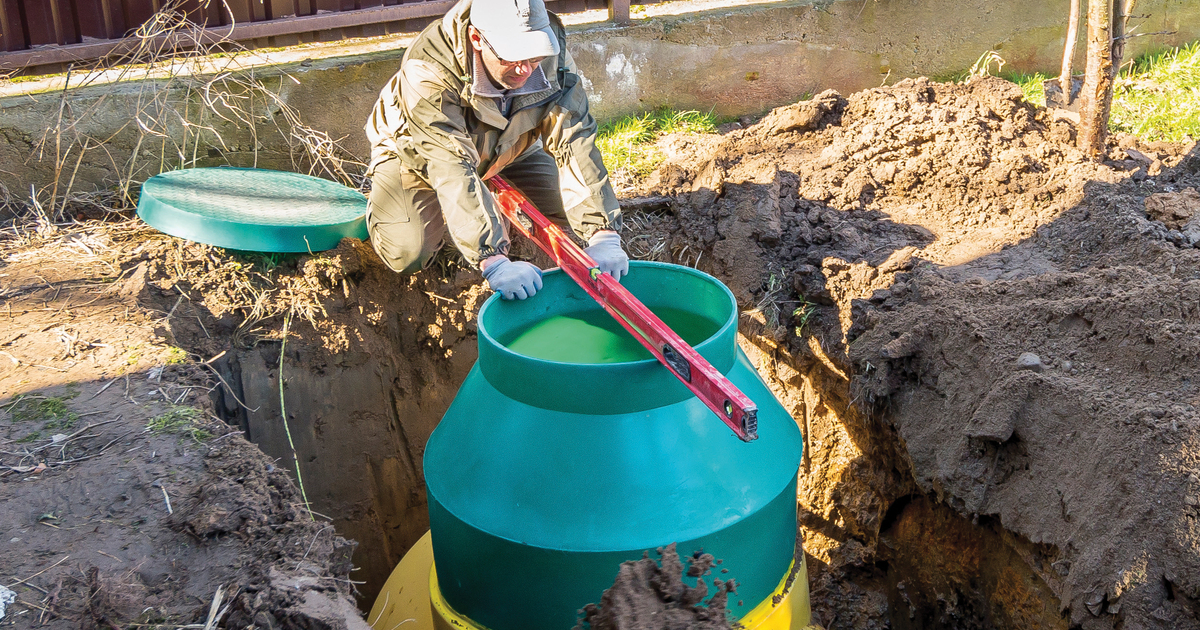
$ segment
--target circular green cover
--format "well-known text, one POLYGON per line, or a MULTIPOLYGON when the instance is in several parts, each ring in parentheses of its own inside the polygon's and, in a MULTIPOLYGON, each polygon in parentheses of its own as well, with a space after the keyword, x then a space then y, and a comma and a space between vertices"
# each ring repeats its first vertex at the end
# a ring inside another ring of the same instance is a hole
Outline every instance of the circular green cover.
POLYGON ((343 237, 367 238, 365 221, 366 197, 357 191, 334 182, 298 173, 246 168, 219 167, 187 169, 159 174, 143 183, 137 214, 148 224, 170 235, 226 248, 264 252, 309 252, 333 249, 343 237))

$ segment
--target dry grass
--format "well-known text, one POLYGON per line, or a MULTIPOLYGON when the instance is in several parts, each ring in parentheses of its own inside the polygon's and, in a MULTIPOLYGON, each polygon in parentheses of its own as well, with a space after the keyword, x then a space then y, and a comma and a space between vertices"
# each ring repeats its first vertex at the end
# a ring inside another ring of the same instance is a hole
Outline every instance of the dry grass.
POLYGON ((179 283, 182 299, 202 301, 214 313, 240 313, 244 321, 234 336, 244 346, 274 334, 262 332, 261 323, 288 313, 314 324, 325 311, 299 278, 283 278, 273 257, 241 254, 169 237, 131 217, 143 180, 160 172, 192 167, 210 158, 210 148, 225 153, 242 146, 251 147, 250 166, 257 166, 263 141, 270 136, 285 141, 292 170, 330 179, 355 188, 363 188, 365 166, 326 133, 306 125, 284 96, 287 84, 300 81, 275 69, 267 75, 249 66, 257 54, 229 41, 201 41, 197 25, 187 20, 179 0, 167 0, 163 8, 131 35, 134 45, 129 52, 104 59, 86 68, 70 68, 58 100, 57 114, 37 141, 31 159, 53 163, 53 180, 20 192, 0 185, 0 217, 9 217, 0 228, 0 259, 14 260, 27 255, 75 260, 85 254, 108 266, 117 282, 122 265, 150 246, 167 274, 179 283), (104 81, 110 94, 119 91, 133 96, 129 120, 106 137, 96 137, 85 132, 102 113, 107 98, 76 98, 82 90, 104 81), (98 162, 119 176, 102 188, 85 187, 78 176, 82 166, 98 162), (118 138, 133 145, 128 157, 116 156, 110 146, 118 138))
MULTIPOLYGON (((319 318, 329 316, 320 301, 319 294, 293 266, 299 256, 244 253, 231 254, 219 248, 167 237, 156 255, 166 275, 180 287, 180 298, 203 303, 205 309, 217 316, 228 313, 238 314, 241 322, 234 333, 234 342, 243 347, 252 346, 266 339, 279 340, 280 332, 266 326, 282 317, 306 320, 315 330, 319 318)), ((323 254, 314 254, 315 259, 323 259, 323 254)))
POLYGON ((670 231, 662 229, 659 225, 669 220, 657 213, 647 212, 630 212, 623 217, 624 246, 630 257, 639 260, 659 261, 670 262, 667 250, 667 239, 670 231))
MULTIPOLYGON (((187 241, 163 234, 136 218, 117 221, 91 221, 60 224, 47 231, 38 231, 36 221, 17 224, 0 232, 0 259, 15 262, 34 257, 46 264, 62 263, 67 266, 96 265, 104 268, 102 282, 115 287, 136 267, 129 262, 147 257, 156 268, 155 277, 169 279, 177 296, 176 310, 186 301, 202 307, 215 316, 234 313, 240 321, 233 338, 240 347, 252 346, 266 339, 277 340, 280 332, 274 329, 275 322, 285 314, 306 321, 316 329, 318 320, 327 315, 316 291, 295 267, 301 256, 230 252, 217 247, 187 241)), ((18 296, 11 291, 0 291, 0 299, 10 299, 18 296)), ((315 254, 313 258, 322 259, 325 254, 315 254)))
POLYGON ((57 113, 35 145, 31 160, 48 161, 55 167, 52 181, 24 192, 0 187, 0 214, 11 217, 0 238, 12 238, 33 233, 44 235, 81 217, 100 218, 116 213, 123 217, 135 206, 141 182, 159 172, 191 167, 209 158, 209 149, 230 152, 241 137, 252 152, 251 165, 257 166, 263 138, 277 135, 287 145, 292 169, 361 188, 365 165, 341 147, 338 140, 305 124, 283 96, 287 83, 300 83, 290 75, 273 71, 268 75, 246 65, 257 54, 229 41, 201 41, 199 27, 187 19, 180 0, 168 0, 163 8, 131 35, 134 45, 129 52, 104 59, 86 68, 69 68, 59 98, 57 113), (107 97, 83 99, 75 95, 102 80, 114 91, 132 93, 132 110, 127 122, 106 137, 95 137, 84 131, 105 109, 107 97), (82 165, 100 163, 119 176, 102 189, 85 190, 76 183, 82 165), (128 157, 115 155, 110 146, 115 139, 133 136, 133 148, 128 157))

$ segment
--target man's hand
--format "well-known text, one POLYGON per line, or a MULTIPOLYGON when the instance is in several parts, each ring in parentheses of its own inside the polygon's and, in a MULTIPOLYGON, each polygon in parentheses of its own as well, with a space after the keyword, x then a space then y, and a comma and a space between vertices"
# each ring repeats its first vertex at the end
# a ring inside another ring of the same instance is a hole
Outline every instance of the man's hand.
POLYGON ((627 254, 621 249, 621 238, 617 232, 610 230, 601 230, 593 234, 589 241, 589 246, 585 250, 596 262, 601 271, 609 274, 618 281, 629 272, 629 260, 627 254))
POLYGON ((502 299, 518 299, 523 300, 534 295, 543 286, 541 269, 530 263, 522 261, 513 262, 503 255, 497 255, 485 259, 481 264, 482 274, 492 290, 501 294, 502 299))

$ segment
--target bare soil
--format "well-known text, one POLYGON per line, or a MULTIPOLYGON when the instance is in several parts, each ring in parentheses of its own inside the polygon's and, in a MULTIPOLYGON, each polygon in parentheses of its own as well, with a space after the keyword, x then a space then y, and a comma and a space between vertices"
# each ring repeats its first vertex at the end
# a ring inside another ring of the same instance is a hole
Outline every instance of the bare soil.
POLYGON ((0 360, 0 492, 5 508, 0 513, 2 585, 17 594, 0 624, 14 627, 87 628, 175 627, 211 621, 224 627, 349 629, 366 627, 353 603, 350 559, 355 543, 343 539, 323 517, 310 517, 291 478, 233 427, 211 415, 210 392, 217 382, 211 370, 168 342, 170 318, 196 315, 182 295, 163 311, 146 302, 140 254, 167 241, 144 227, 129 224, 69 228, 8 250, 0 269, 4 305, 0 360))
MULTIPOLYGON (((1018 88, 993 78, 962 85, 910 81, 845 97, 832 92, 774 111, 755 124, 716 136, 673 136, 660 143, 669 159, 647 180, 625 190, 626 245, 634 256, 696 266, 727 282, 743 306, 742 345, 806 432, 799 507, 815 610, 827 628, 1200 628, 1200 424, 1195 380, 1200 302, 1200 194, 1200 153, 1193 147, 1114 139, 1107 163, 1089 164, 1073 147, 1074 127, 1022 102, 1018 88)), ((431 269, 406 279, 388 272, 365 244, 348 240, 331 253, 282 258, 247 257, 169 238, 131 223, 63 226, 5 241, 0 264, 0 441, 7 540, 0 540, 0 566, 20 598, 0 623, 116 626, 205 623, 218 588, 223 596, 212 617, 217 627, 356 627, 351 601, 368 607, 395 562, 427 527, 421 457, 425 441, 475 359, 474 315, 486 294, 477 274, 447 254, 431 269), (331 515, 310 520, 292 471, 298 464, 314 511, 331 515), (54 398, 78 416, 66 427, 48 406, 27 406, 54 398), (178 407, 201 411, 177 424, 178 407)), ((591 618, 597 627, 629 597, 662 611, 654 580, 664 567, 649 559, 629 565, 591 618)), ((633 615, 610 627, 657 628, 633 615)))
POLYGON ((718 137, 673 139, 673 156, 645 185, 647 223, 664 252, 705 252, 700 264, 731 283, 762 328, 747 335, 809 429, 801 505, 817 609, 830 628, 1200 627, 1199 469, 1195 374, 1200 255, 1193 247, 1200 157, 1194 147, 1115 139, 1106 164, 1086 163, 1072 145, 1074 128, 1022 102, 1017 87, 990 78, 962 85, 910 81, 845 97, 830 93, 772 112, 756 125, 718 137))

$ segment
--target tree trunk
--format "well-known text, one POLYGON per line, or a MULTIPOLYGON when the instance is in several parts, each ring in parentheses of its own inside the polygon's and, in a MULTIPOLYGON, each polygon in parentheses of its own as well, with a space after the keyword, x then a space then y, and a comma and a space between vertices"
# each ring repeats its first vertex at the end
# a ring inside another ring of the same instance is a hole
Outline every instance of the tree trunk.
MULTIPOLYGON (((1080 96, 1080 127, 1077 144, 1089 159, 1098 161, 1105 156, 1107 127, 1111 105, 1113 78, 1113 35, 1112 30, 1113 0, 1088 0, 1088 27, 1085 76, 1080 96)), ((1123 0, 1116 0, 1117 4, 1123 6, 1123 0)))
POLYGON ((1126 46, 1129 18, 1138 0, 1114 0, 1113 35, 1113 67, 1114 79, 1120 70, 1126 46))
POLYGON ((1073 99, 1072 92, 1073 63, 1078 36, 1078 29, 1080 14, 1080 0, 1071 0, 1067 35, 1059 80, 1062 93, 1062 102, 1064 106, 1070 105, 1073 99))

